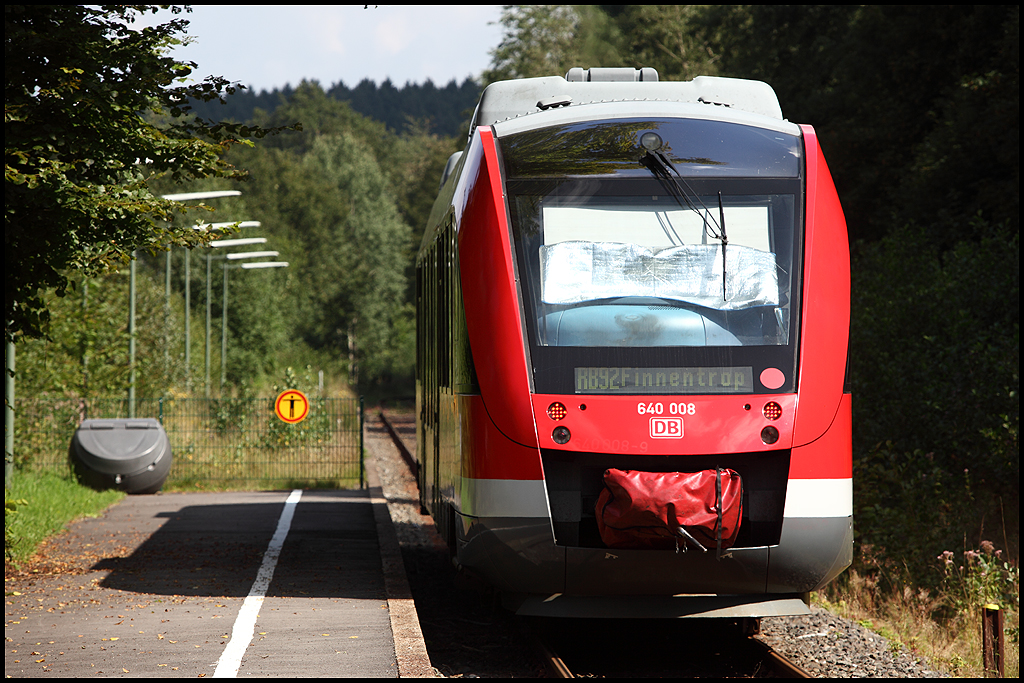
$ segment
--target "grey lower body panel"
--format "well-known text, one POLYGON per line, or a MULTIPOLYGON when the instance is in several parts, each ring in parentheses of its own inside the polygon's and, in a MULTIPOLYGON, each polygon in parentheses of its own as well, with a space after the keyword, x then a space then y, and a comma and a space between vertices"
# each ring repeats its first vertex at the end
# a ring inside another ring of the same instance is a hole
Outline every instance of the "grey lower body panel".
POLYGON ((767 547, 724 550, 720 558, 713 549, 705 553, 694 550, 676 552, 669 550, 627 550, 580 548, 567 548, 565 592, 578 595, 637 595, 693 593, 764 593, 769 553, 767 547))
POLYGON ((770 592, 804 592, 817 590, 830 582, 852 564, 853 536, 853 517, 804 518, 787 517, 784 521, 781 540, 778 546, 769 547, 769 567, 766 590, 770 592))
POLYGON ((565 562, 565 548, 555 545, 550 519, 543 517, 476 518, 460 515, 462 523, 458 528, 458 540, 457 559, 460 565, 479 575, 488 583, 503 591, 519 593, 552 593, 564 591, 565 562))

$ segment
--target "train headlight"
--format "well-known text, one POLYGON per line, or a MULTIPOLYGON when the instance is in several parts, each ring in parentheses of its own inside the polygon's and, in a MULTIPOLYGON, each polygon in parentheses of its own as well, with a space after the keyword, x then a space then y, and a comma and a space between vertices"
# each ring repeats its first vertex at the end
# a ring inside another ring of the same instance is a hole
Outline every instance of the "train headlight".
POLYGON ((761 432, 761 440, 767 445, 775 444, 779 438, 779 431, 773 426, 765 426, 761 432))
POLYGON ((782 407, 776 402, 772 401, 764 405, 763 414, 766 419, 774 421, 780 417, 782 413, 782 407))
POLYGON ((546 411, 548 416, 553 420, 557 421, 566 417, 567 413, 566 407, 561 402, 554 402, 548 406, 546 411))
POLYGON ((570 430, 564 426, 557 426, 552 433, 552 438, 554 442, 561 445, 566 443, 570 440, 571 436, 570 430))

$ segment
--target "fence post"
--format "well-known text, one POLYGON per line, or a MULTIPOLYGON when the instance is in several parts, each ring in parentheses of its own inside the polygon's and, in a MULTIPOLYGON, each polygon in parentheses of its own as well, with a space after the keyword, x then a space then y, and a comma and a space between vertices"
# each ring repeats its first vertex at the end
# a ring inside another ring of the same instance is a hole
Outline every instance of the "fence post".
POLYGON ((15 381, 14 377, 15 369, 15 347, 13 339, 8 339, 6 345, 5 397, 5 489, 10 488, 13 475, 14 451, 14 421, 15 381))
POLYGON ((359 400, 359 458, 360 480, 360 489, 364 488, 364 417, 364 397, 360 395, 359 400))
POLYGON ((1004 677, 1004 651, 1003 616, 1000 607, 994 603, 983 606, 982 625, 983 653, 983 665, 985 677, 1004 677))

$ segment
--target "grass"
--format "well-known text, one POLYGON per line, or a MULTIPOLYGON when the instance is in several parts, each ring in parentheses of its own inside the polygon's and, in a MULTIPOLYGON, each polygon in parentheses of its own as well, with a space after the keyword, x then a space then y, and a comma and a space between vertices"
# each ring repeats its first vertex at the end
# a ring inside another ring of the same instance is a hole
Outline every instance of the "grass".
MULTIPOLYGON (((933 668, 958 677, 983 677, 981 607, 988 602, 981 587, 986 581, 981 578, 981 567, 967 560, 959 572, 952 571, 953 577, 938 593, 905 585, 902 591, 882 590, 877 579, 851 569, 835 583, 814 595, 816 603, 841 616, 855 621, 888 639, 894 650, 906 649, 928 661, 933 668)), ((989 573, 989 585, 994 581, 1012 582, 1012 597, 1003 604, 1005 648, 1004 672, 1006 677, 1019 677, 1019 574, 1016 568, 1007 566, 1008 571, 989 573)))
POLYGON ((44 539, 63 530, 68 523, 83 516, 96 516, 111 505, 121 500, 125 494, 118 491, 95 491, 76 482, 70 475, 47 472, 16 471, 5 494, 5 563, 12 563, 16 566, 29 558, 44 539))

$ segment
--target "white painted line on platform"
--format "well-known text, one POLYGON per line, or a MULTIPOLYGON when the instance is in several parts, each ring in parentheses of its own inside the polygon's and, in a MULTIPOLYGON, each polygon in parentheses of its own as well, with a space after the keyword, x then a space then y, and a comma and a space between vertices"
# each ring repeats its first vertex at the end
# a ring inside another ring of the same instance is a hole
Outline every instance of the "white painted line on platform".
POLYGON ((302 490, 293 490, 286 501, 275 532, 266 551, 256 578, 236 618, 228 644, 218 662, 214 677, 236 678, 242 658, 253 637, 256 621, 271 581, 294 515, 295 509, 302 494, 302 490))

